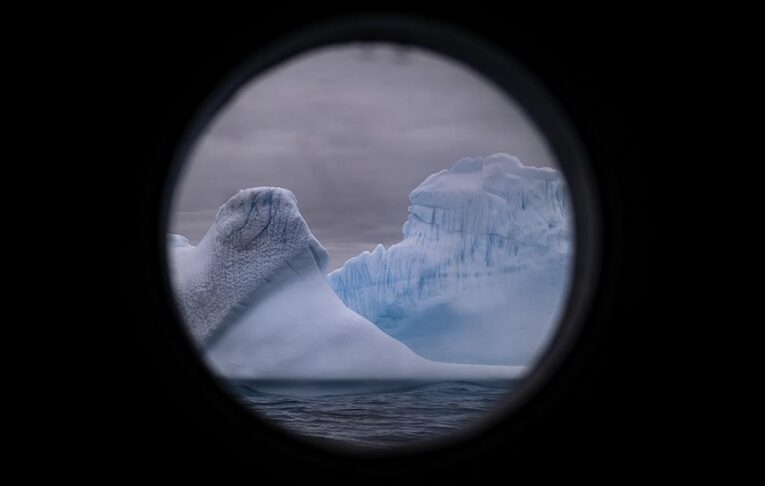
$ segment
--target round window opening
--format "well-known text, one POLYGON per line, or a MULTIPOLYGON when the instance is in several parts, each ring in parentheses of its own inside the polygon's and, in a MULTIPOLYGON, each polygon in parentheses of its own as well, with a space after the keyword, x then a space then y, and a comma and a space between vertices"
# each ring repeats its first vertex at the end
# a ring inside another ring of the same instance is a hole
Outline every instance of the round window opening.
POLYGON ((466 63, 429 48, 375 40, 334 43, 295 52, 264 68, 250 69, 221 93, 190 135, 178 158, 178 173, 169 192, 166 228, 169 278, 178 314, 203 362, 228 392, 258 419, 315 444, 357 450, 388 451, 458 438, 476 431, 504 412, 546 365, 574 324, 570 320, 572 294, 579 284, 581 218, 575 216, 569 168, 578 160, 561 160, 560 151, 513 93, 466 63))

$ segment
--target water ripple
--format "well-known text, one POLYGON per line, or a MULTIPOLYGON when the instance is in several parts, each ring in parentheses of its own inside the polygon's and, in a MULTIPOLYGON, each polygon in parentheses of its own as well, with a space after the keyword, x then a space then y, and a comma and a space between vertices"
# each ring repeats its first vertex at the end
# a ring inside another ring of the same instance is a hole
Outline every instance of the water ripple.
POLYGON ((368 447, 391 447, 403 443, 434 438, 460 430, 494 409, 518 383, 507 383, 500 386, 494 384, 490 386, 461 382, 449 382, 428 385, 404 387, 393 391, 358 393, 335 393, 328 395, 288 396, 258 391, 257 384, 231 383, 231 390, 249 408, 261 416, 291 431, 308 437, 368 447))

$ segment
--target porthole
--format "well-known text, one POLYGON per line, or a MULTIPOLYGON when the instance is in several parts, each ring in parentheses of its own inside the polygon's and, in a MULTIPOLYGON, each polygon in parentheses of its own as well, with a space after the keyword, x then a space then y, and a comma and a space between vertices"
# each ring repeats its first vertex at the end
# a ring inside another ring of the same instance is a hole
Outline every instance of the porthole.
POLYGON ((261 421, 310 446, 349 453, 403 454, 475 437, 522 406, 558 369, 581 325, 581 314, 588 304, 598 257, 598 221, 585 152, 563 110, 521 65, 484 42, 452 28, 418 20, 389 17, 367 17, 327 23, 296 34, 255 54, 225 81, 200 110, 178 145, 161 228, 170 294, 179 321, 202 362, 235 402, 261 421))

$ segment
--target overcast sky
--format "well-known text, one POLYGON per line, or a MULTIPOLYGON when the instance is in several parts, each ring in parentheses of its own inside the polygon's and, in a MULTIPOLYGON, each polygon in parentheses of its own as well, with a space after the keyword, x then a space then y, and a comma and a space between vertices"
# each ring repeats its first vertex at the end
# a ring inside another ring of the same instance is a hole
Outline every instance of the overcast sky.
POLYGON ((401 239, 401 227, 407 217, 408 195, 427 175, 449 167, 462 157, 507 152, 515 155, 526 165, 556 166, 548 144, 519 107, 485 79, 450 59, 419 49, 403 50, 384 45, 350 45, 311 51, 252 80, 221 110, 198 141, 177 184, 171 219, 171 230, 197 243, 212 224, 217 208, 240 189, 259 186, 278 186, 290 189, 297 197, 300 210, 312 230, 331 255, 328 271, 340 267, 345 260, 381 243, 387 247, 401 239))

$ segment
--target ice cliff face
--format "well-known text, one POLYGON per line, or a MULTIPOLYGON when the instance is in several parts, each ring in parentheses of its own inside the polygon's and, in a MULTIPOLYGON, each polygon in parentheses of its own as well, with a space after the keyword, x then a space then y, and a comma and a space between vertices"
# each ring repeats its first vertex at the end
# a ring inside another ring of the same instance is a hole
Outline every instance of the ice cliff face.
POLYGON ((509 378, 519 376, 523 369, 519 367, 467 365, 437 363, 423 358, 358 314, 345 306, 331 289, 324 271, 328 255, 310 231, 298 210, 295 196, 286 189, 265 187, 241 191, 220 208, 213 225, 198 246, 192 246, 187 239, 177 235, 171 235, 168 243, 173 285, 185 321, 213 370, 228 378, 253 379, 424 379, 428 380, 509 378))
POLYGON ((504 153, 490 156, 461 159, 450 169, 431 175, 410 193, 409 216, 403 227, 403 240, 387 250, 381 245, 350 260, 328 276, 332 287, 345 304, 424 356, 438 360, 502 363, 527 363, 547 337, 562 304, 572 246, 567 189, 562 175, 557 170, 525 166, 514 157, 504 153))

